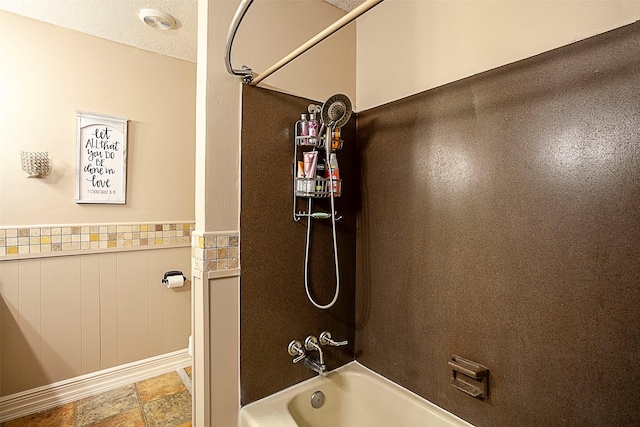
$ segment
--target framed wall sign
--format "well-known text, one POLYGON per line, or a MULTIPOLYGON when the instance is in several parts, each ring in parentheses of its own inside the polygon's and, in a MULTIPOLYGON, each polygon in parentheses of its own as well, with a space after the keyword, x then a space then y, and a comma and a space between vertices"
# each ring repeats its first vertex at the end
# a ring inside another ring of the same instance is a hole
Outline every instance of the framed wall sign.
POLYGON ((127 119, 90 113, 77 110, 77 154, 76 177, 76 203, 91 203, 124 204, 126 200, 126 185, 127 119))

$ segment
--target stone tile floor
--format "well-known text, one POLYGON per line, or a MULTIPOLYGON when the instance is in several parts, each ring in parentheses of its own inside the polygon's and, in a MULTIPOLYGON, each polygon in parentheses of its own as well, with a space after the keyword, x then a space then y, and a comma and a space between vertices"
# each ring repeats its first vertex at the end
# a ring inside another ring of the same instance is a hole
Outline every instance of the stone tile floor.
POLYGON ((191 367, 187 367, 183 372, 175 371, 74 402, 56 408, 3 423, 0 427, 147 427, 188 427, 192 426, 191 413, 192 404, 191 391, 191 367))

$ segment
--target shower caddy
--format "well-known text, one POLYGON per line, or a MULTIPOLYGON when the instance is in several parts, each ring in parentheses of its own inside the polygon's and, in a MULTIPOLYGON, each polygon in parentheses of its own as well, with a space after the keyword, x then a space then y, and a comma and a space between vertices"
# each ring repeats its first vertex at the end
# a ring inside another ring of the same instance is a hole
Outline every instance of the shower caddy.
MULTIPOLYGON (((331 213, 323 212, 312 212, 312 200, 322 198, 330 198, 332 189, 334 197, 340 197, 342 193, 342 180, 339 178, 324 178, 319 176, 307 178, 297 176, 298 161, 302 161, 303 152, 317 150, 319 157, 317 163, 319 167, 324 162, 324 168, 319 168, 327 171, 329 159, 321 159, 320 154, 326 153, 326 135, 317 136, 301 135, 301 122, 300 120, 295 123, 295 133, 293 173, 293 218, 296 222, 303 218, 328 219, 334 215, 336 220, 340 220, 343 217, 337 215, 335 211, 331 213), (306 211, 302 210, 297 210, 297 198, 303 198, 308 199, 308 207, 306 211)), ((333 131, 331 141, 332 146, 331 151, 334 152, 342 149, 343 144, 343 140, 338 138, 333 138, 333 131)))

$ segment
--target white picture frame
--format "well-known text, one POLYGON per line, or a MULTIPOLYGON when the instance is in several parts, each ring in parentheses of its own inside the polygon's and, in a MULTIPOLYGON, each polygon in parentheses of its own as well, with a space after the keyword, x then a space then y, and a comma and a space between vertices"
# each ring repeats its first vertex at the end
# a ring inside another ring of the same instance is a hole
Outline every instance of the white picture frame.
POLYGON ((76 203, 117 204, 126 204, 127 134, 128 119, 81 111, 77 111, 77 153, 76 176, 76 203))

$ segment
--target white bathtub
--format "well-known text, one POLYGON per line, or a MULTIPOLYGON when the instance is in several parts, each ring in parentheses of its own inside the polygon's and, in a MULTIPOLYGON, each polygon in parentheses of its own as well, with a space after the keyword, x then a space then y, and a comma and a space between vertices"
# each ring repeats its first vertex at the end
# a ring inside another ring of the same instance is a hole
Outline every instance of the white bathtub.
POLYGON ((243 407, 240 412, 238 427, 392 427, 431 427, 474 426, 379 375, 356 362, 352 362, 331 372, 325 377, 316 377, 243 407), (311 395, 317 391, 322 391, 326 397, 322 407, 316 409, 311 406, 311 395))

